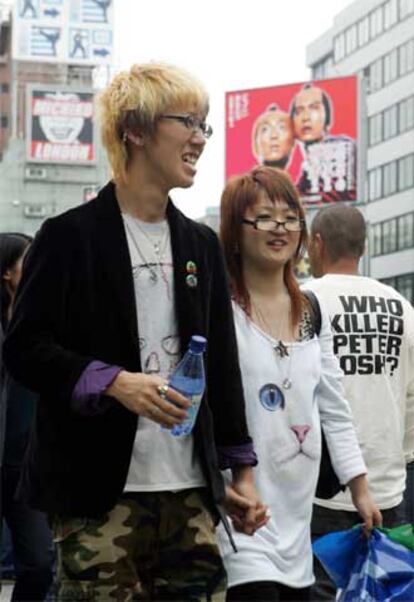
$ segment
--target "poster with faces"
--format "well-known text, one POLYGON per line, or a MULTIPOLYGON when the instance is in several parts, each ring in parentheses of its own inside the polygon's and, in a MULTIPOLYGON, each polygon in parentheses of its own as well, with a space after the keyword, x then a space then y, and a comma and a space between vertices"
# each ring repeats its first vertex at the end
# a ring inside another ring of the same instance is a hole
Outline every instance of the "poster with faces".
POLYGON ((357 200, 357 97, 358 93, 357 78, 353 76, 256 89, 227 92, 226 97, 226 179, 248 171, 257 164, 272 166, 288 171, 299 191, 303 202, 308 205, 317 205, 328 202, 357 200))
POLYGON ((96 162, 96 147, 94 137, 94 126, 93 115, 94 111, 93 92, 59 87, 34 85, 28 87, 27 96, 27 161, 92 165, 96 162))
POLYGON ((111 64, 113 52, 113 6, 114 0, 15 0, 13 11, 13 31, 12 50, 13 58, 17 60, 34 61, 61 62, 74 64, 97 65, 111 64))

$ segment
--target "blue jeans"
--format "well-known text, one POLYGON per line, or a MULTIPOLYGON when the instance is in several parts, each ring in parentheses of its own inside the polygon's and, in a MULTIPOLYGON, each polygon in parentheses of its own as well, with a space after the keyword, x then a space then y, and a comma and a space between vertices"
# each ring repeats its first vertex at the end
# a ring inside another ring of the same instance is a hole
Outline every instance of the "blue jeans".
POLYGON ((14 499, 20 473, 18 468, 3 467, 2 482, 2 507, 3 517, 10 531, 13 548, 16 581, 12 596, 12 601, 41 601, 45 599, 53 579, 53 542, 46 516, 42 513, 32 509, 25 504, 14 499))
MULTIPOLYGON (((327 509, 314 505, 311 528, 312 536, 312 541, 324 535, 334 531, 339 531, 349 529, 361 522, 361 518, 357 512, 327 509)), ((311 588, 311 600, 320 601, 334 601, 336 594, 336 587, 330 579, 317 558, 314 555, 314 572, 316 581, 311 588)), ((389 528, 405 523, 402 504, 392 508, 381 511, 383 519, 383 526, 389 528)))

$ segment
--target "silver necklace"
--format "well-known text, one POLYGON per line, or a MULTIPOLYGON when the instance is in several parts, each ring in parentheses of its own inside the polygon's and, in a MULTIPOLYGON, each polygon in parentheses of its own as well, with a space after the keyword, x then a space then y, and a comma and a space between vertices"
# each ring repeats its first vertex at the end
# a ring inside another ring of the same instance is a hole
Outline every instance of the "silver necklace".
POLYGON ((155 268, 160 265, 163 277, 162 265, 166 252, 169 240, 169 229, 167 223, 161 239, 158 241, 154 242, 141 225, 134 219, 133 222, 150 244, 150 248, 154 249, 155 258, 151 261, 148 260, 143 251, 138 244, 130 225, 129 220, 130 216, 126 214, 123 214, 124 222, 126 229, 130 236, 131 240, 143 263, 148 269, 150 273, 150 279, 154 284, 158 278, 155 268))
MULTIPOLYGON (((259 307, 252 301, 252 305, 255 311, 257 316, 262 323, 265 328, 265 335, 266 333, 273 339, 278 341, 276 345, 271 341, 270 341, 273 349, 278 357, 281 359, 289 357, 288 368, 286 375, 283 379, 282 386, 286 391, 292 387, 291 372, 291 366, 293 351, 293 343, 289 346, 284 343, 281 337, 278 336, 274 337, 272 331, 264 317, 264 316, 259 307)), ((290 317, 290 309, 289 311, 289 319, 290 317)))

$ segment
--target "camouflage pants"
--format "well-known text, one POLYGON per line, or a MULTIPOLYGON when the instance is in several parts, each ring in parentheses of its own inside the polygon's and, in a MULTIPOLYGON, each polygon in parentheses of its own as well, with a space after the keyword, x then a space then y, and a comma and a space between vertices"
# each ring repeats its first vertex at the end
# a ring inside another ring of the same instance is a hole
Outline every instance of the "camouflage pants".
POLYGON ((217 545, 213 520, 207 508, 204 489, 192 489, 179 492, 133 493, 124 495, 116 506, 100 520, 79 518, 53 519, 53 529, 58 552, 58 601, 87 601, 169 600, 199 602, 225 602, 226 575, 217 545))

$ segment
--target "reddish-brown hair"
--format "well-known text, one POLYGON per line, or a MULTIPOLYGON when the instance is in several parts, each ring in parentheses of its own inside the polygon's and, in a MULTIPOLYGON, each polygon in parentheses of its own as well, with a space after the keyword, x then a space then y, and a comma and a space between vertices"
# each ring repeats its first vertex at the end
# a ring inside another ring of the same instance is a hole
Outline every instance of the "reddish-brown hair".
MULTIPOLYGON (((258 166, 242 176, 235 177, 228 182, 221 197, 221 215, 220 236, 228 269, 233 296, 237 303, 250 315, 251 309, 250 297, 243 277, 243 260, 240 250, 241 246, 242 224, 246 209, 253 206, 257 202, 260 192, 265 191, 272 202, 283 201, 297 212, 301 219, 305 220, 305 212, 297 190, 286 171, 271 167, 263 166, 258 166)), ((292 307, 292 327, 295 328, 299 322, 304 305, 306 301, 300 290, 294 274, 294 268, 303 255, 308 239, 308 233, 305 225, 301 232, 297 249, 293 258, 287 262, 284 268, 284 281, 291 299, 292 307)))

